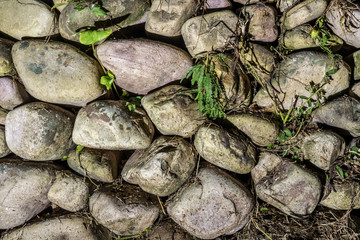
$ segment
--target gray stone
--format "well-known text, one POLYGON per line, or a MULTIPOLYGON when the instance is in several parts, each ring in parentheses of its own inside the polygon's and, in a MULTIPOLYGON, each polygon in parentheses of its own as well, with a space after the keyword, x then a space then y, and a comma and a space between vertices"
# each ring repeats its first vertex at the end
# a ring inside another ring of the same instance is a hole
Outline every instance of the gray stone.
POLYGON ((97 101, 90 104, 83 108, 79 111, 75 121, 73 133, 73 140, 76 144, 91 148, 108 150, 143 149, 148 147, 151 143, 154 133, 154 128, 150 120, 147 116, 144 110, 138 107, 131 112, 124 101, 105 100, 103 101, 97 101))
POLYGON ((20 1, 6 0, 2 0, 0 7, 0 31, 5 33, 14 38, 20 40, 24 37, 43 37, 53 35, 58 33, 57 24, 57 17, 55 13, 51 11, 49 6, 39 0, 26 0, 20 1))
POLYGON ((291 8, 301 0, 280 0, 279 5, 280 12, 284 12, 291 8))
POLYGON ((26 225, 20 228, 15 229, 3 235, 2 240, 61 240, 59 239, 68 240, 107 240, 111 239, 110 233, 105 231, 99 232, 99 229, 97 229, 87 216, 75 215, 65 215, 63 216, 50 218, 48 219, 42 219, 41 221, 26 225))
POLYGON ((20 160, 2 159, 0 161, 0 217, 0 229, 9 229, 23 224, 38 214, 51 204, 47 198, 48 189, 49 190, 55 177, 54 168, 49 164, 25 162, 20 160))
POLYGON ((178 224, 192 235, 198 238, 205 239, 213 239, 224 234, 231 235, 239 230, 249 221, 253 207, 253 198, 247 189, 239 182, 222 171, 214 167, 204 167, 199 170, 198 175, 192 179, 189 183, 181 188, 175 197, 169 200, 167 204, 167 211, 170 217, 178 224))
POLYGON ((54 105, 39 102, 29 103, 30 104, 23 105, 8 113, 6 120, 6 126, 5 130, 7 143, 10 150, 17 155, 25 159, 38 161, 47 160, 55 160, 60 159, 68 153, 73 146, 71 135, 73 127, 74 117, 72 113, 54 105))
POLYGON ((285 161, 275 154, 264 152, 259 156, 259 162, 251 172, 251 175, 254 182, 257 196, 262 200, 272 205, 285 213, 296 217, 311 214, 319 202, 321 191, 321 182, 316 176, 293 163, 285 161))
POLYGON ((6 118, 8 111, 4 109, 0 108, 0 125, 5 125, 6 118))
POLYGON ((326 14, 327 19, 328 17, 328 25, 335 34, 344 40, 347 44, 355 47, 360 49, 360 29, 359 27, 360 11, 350 6, 347 6, 348 2, 346 1, 338 1, 334 2, 331 2, 329 6, 330 6, 326 14))
MULTIPOLYGON (((308 51, 303 51, 291 54, 278 65, 271 80, 271 86, 277 91, 276 96, 282 104, 285 109, 290 109, 292 106, 299 107, 303 104, 306 99, 298 98, 296 102, 296 96, 302 96, 308 97, 312 96, 308 89, 312 84, 319 84, 325 92, 324 96, 328 98, 340 93, 349 87, 350 75, 350 71, 349 67, 345 62, 336 60, 323 53, 308 51), (325 84, 325 80, 329 71, 336 69, 337 67, 339 69, 333 74, 331 74, 331 80, 325 84)), ((261 107, 273 107, 273 101, 264 88, 261 88, 254 98, 254 101, 261 107)), ((315 99, 316 96, 312 98, 315 99)))
POLYGON ((185 21, 191 17, 196 11, 197 6, 197 2, 193 0, 172 0, 170 1, 154 0, 151 5, 150 12, 145 26, 145 30, 150 33, 168 37, 177 37, 181 36, 181 28, 185 21))
POLYGON ((358 83, 355 83, 351 89, 350 94, 351 95, 356 98, 360 99, 360 82, 356 82, 358 83))
POLYGON ((236 114, 227 116, 227 120, 233 124, 237 129, 244 133, 256 144, 260 146, 267 146, 275 141, 279 133, 279 125, 274 121, 270 119, 258 115, 246 113, 240 113, 236 114))
POLYGON ((309 135, 304 138, 301 146, 301 150, 304 154, 304 158, 309 160, 313 164, 321 169, 325 170, 329 170, 330 167, 335 160, 340 156, 344 154, 345 148, 345 142, 343 138, 337 134, 330 131, 325 131, 321 132, 316 132, 309 135))
MULTIPOLYGON (((283 42, 282 43, 285 48, 291 50, 297 50, 311 48, 319 48, 320 42, 318 39, 313 39, 311 36, 311 32, 313 31, 313 27, 310 25, 306 24, 295 27, 291 30, 285 32, 284 36, 282 40, 283 42)), ((343 43, 342 39, 333 34, 331 34, 331 36, 326 43, 322 44, 327 47, 328 47, 334 52, 338 50, 342 47, 343 43)))
POLYGON ((47 195, 50 202, 66 210, 71 212, 75 212, 79 211, 83 209, 87 206, 89 192, 89 188, 87 183, 86 183, 84 178, 79 177, 71 172, 67 172, 63 171, 65 172, 58 173, 55 180, 49 190, 47 195))
POLYGON ((146 193, 133 185, 123 184, 121 188, 116 191, 107 191, 103 190, 97 191, 91 196, 89 204, 90 208, 90 212, 97 222, 104 226, 116 234, 125 236, 138 234, 142 232, 147 228, 152 225, 157 218, 160 210, 155 196, 146 193))
POLYGON ((82 175, 87 176, 98 181, 111 183, 118 177, 118 168, 120 153, 115 151, 98 150, 94 149, 85 148, 76 155, 76 150, 72 150, 69 154, 67 158, 67 162, 70 168, 76 172, 82 175))
MULTIPOLYGON (((104 30, 112 29, 114 31, 136 24, 141 20, 150 6, 149 2, 145 0, 131 0, 127 1, 109 0, 102 0, 102 8, 108 11, 106 15, 97 17, 88 6, 81 11, 75 10, 76 4, 68 4, 62 11, 59 17, 59 30, 62 37, 68 40, 79 42, 79 34, 77 34, 81 29, 104 30), (126 19, 127 15, 131 15, 131 18, 126 19), (103 27, 105 21, 105 28, 103 27), (121 19, 120 23, 118 19, 121 19)), ((89 5, 92 4, 92 0, 85 0, 84 3, 89 5)))
POLYGON ((200 155, 202 157, 207 161, 217 166, 236 173, 245 174, 249 173, 255 165, 256 149, 243 137, 234 135, 215 125, 202 125, 195 136, 194 144, 196 149, 200 155))
POLYGON ((0 126, 0 158, 2 158, 6 156, 11 153, 11 152, 7 145, 5 137, 5 128, 2 126, 0 126))
POLYGON ((184 23, 181 30, 182 36, 184 40, 186 46, 190 54, 194 56, 200 53, 213 51, 220 50, 224 50, 227 48, 232 48, 231 43, 233 43, 233 39, 239 19, 235 13, 229 10, 223 10, 191 18, 184 23))
POLYGON ((204 123, 206 119, 198 109, 198 104, 194 100, 194 96, 189 93, 180 93, 189 90, 189 89, 179 85, 172 85, 161 88, 157 91, 147 95, 142 98, 141 103, 154 124, 161 133, 165 135, 178 135, 184 137, 189 137, 194 134, 200 125, 204 123))
POLYGON ((232 3, 228 0, 207 0, 206 3, 206 8, 207 10, 211 10, 230 9, 232 8, 232 3))
POLYGON ((192 59, 185 51, 171 45, 150 40, 140 39, 121 39, 123 40, 107 41, 97 47, 96 51, 100 59, 104 66, 113 72, 116 77, 115 83, 122 88, 130 92, 143 95, 155 89, 174 81, 182 79, 188 70, 192 65, 192 59))
POLYGON ((320 107, 313 112, 313 122, 318 123, 324 124, 341 130, 350 135, 354 137, 360 137, 360 103, 355 99, 350 97, 344 96, 331 101, 320 107))
POLYGON ((102 74, 100 67, 96 60, 88 56, 76 48, 68 44, 59 42, 52 41, 47 43, 39 40, 28 40, 15 43, 12 49, 12 55, 15 67, 27 91, 34 97, 42 101, 53 103, 80 106, 84 106, 89 102, 105 94, 104 87, 100 85, 99 80, 102 74))
POLYGON ((286 12, 280 20, 281 21, 281 25, 287 30, 289 30, 295 27, 308 22, 315 19, 319 17, 324 13, 326 9, 328 4, 326 0, 306 0, 296 5, 286 12))
POLYGON ((0 38, 0 76, 4 76, 12 74, 14 72, 14 68, 12 59, 11 54, 11 50, 13 43, 13 42, 6 39, 4 39, 0 38))
POLYGON ((337 182, 331 185, 332 187, 329 194, 330 195, 324 196, 320 203, 322 205, 332 209, 339 210, 360 209, 360 184, 357 182, 351 181, 347 181, 345 182, 337 182))
POLYGON ((29 94, 26 92, 23 86, 10 77, 0 77, 0 106, 5 109, 10 110, 12 110, 17 106, 29 100, 30 98, 29 94))
POLYGON ((137 184, 146 192, 159 196, 168 196, 177 190, 189 177, 195 168, 196 162, 196 156, 195 151, 191 144, 179 137, 169 137, 161 136, 153 142, 151 146, 145 150, 137 150, 129 159, 124 166, 121 175, 124 180, 132 184, 137 184))
POLYGON ((168 219, 162 221, 156 225, 149 229, 148 233, 146 237, 147 240, 193 240, 194 238, 189 234, 185 231, 178 225, 169 218, 166 218, 168 219))
POLYGON ((241 10, 249 17, 248 34, 250 34, 250 40, 255 41, 269 42, 273 42, 277 39, 278 35, 278 30, 276 24, 276 18, 277 14, 276 10, 272 6, 256 4, 257 5, 252 5, 246 6, 241 10))
POLYGON ((355 65, 354 68, 353 72, 354 80, 360 80, 360 50, 358 51, 357 51, 353 53, 354 65, 355 65))

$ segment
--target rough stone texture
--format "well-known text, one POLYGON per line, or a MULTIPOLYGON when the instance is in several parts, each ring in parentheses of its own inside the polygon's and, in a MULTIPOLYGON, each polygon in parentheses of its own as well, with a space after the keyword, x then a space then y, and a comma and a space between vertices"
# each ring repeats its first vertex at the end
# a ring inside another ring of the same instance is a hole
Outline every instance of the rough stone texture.
POLYGON ((331 191, 328 196, 324 196, 320 203, 322 205, 332 209, 339 210, 359 209, 360 207, 360 184, 357 182, 348 181, 344 182, 339 182, 332 184, 332 188, 329 190, 331 191))
POLYGON ((8 75, 12 73, 14 68, 11 55, 11 50, 13 43, 13 42, 6 39, 4 39, 0 38, 0 76, 3 76, 8 75))
POLYGON ((242 47, 240 53, 240 61, 241 61, 243 65, 247 66, 251 65, 250 73, 254 76, 261 79, 268 81, 271 77, 271 74, 275 68, 275 57, 273 53, 271 52, 265 47, 261 45, 252 43, 249 43, 249 46, 246 48, 242 47))
POLYGON ((154 128, 150 120, 147 116, 144 110, 138 107, 130 112, 124 101, 105 100, 103 101, 97 101, 90 104, 83 108, 79 111, 75 121, 73 133, 73 140, 76 144, 91 148, 111 150, 140 149, 147 148, 151 143, 154 133, 154 128))
POLYGON ((192 65, 192 59, 187 53, 179 48, 163 43, 150 40, 140 39, 131 39, 127 40, 123 39, 122 40, 108 41, 98 46, 96 50, 98 55, 104 66, 113 72, 116 77, 115 83, 122 88, 134 93, 143 95, 155 89, 174 81, 182 79, 188 70, 192 65))
POLYGON ((310 160, 310 162, 321 169, 325 170, 329 170, 330 167, 335 160, 340 156, 344 154, 345 148, 345 142, 343 138, 339 135, 330 131, 326 131, 322 132, 316 132, 309 135, 305 137, 302 143, 301 150, 304 154, 304 158, 310 160))
POLYGON ((106 240, 111 239, 109 232, 103 231, 99 233, 99 229, 95 229, 94 225, 87 216, 75 215, 65 215, 63 216, 47 219, 41 221, 26 225, 20 228, 15 229, 3 235, 2 240, 61 240, 81 240, 79 239, 88 240, 106 240))
MULTIPOLYGON (((79 42, 79 34, 75 34, 81 29, 86 28, 104 30, 112 29, 114 31, 130 26, 137 23, 145 15, 147 10, 150 6, 146 0, 130 0, 126 1, 112 0, 101 0, 102 8, 108 10, 107 15, 98 17, 92 12, 90 8, 86 8, 80 11, 75 9, 76 4, 68 4, 62 11, 59 18, 59 30, 62 37, 68 40, 79 42), (132 18, 124 22, 125 16, 132 14, 132 18)), ((86 0, 85 3, 91 4, 91 0, 86 0)))
POLYGON ((232 3, 228 0, 207 0, 206 3, 206 9, 208 10, 212 10, 227 9, 231 9, 232 7, 232 3))
POLYGON ((57 18, 54 12, 50 12, 50 7, 41 1, 39 0, 25 0, 21 1, 7 0, 2 0, 0 7, 0 31, 5 33, 14 38, 20 40, 24 37, 43 37, 51 35, 58 33, 57 26, 57 18))
POLYGON ((313 112, 313 122, 324 124, 338 129, 343 131, 348 134, 354 137, 360 137, 360 105, 359 101, 355 100, 356 99, 350 97, 344 96, 331 101, 320 107, 313 112))
POLYGON ((234 233, 241 229, 249 220, 253 207, 253 200, 251 195, 245 187, 239 182, 222 171, 214 167, 204 167, 199 170, 198 175, 187 184, 178 191, 177 195, 168 202, 167 207, 167 212, 172 219, 183 228, 195 237, 203 239, 213 239, 224 234, 229 235, 234 233))
POLYGON ((75 212, 79 211, 87 206, 89 190, 88 184, 84 180, 84 179, 70 172, 62 172, 57 174, 54 182, 49 190, 47 195, 50 202, 66 210, 71 212, 75 212))
POLYGON ((147 228, 154 223, 158 216, 160 211, 156 197, 146 193, 133 185, 123 184, 121 189, 114 192, 103 190, 97 191, 91 196, 89 204, 91 214, 97 221, 97 222, 106 227, 111 231, 119 235, 133 235, 141 233, 147 228))
POLYGON ((240 3, 244 5, 247 4, 245 5, 256 3, 262 2, 266 2, 271 3, 276 1, 274 0, 264 0, 266 1, 258 0, 234 0, 234 2, 240 3))
POLYGON ((93 149, 85 148, 76 155, 76 150, 72 150, 68 155, 67 162, 70 168, 76 172, 82 175, 87 176, 98 181, 111 183, 118 177, 118 168, 120 153, 116 151, 97 150, 93 149))
POLYGON ((146 236, 146 240, 193 240, 194 238, 189 234, 185 231, 178 225, 169 218, 166 218, 168 219, 162 221, 157 225, 156 225, 151 228, 146 236))
POLYGON ((47 198, 47 193, 55 177, 54 169, 48 164, 36 163, 32 163, 21 161, 17 161, 10 159, 0 159, 0 229, 7 229, 22 225, 29 220, 48 207, 50 203, 47 198))
POLYGON ((57 11, 58 9, 60 13, 61 13, 63 9, 67 6, 68 2, 67 0, 53 0, 54 5, 59 4, 61 4, 65 3, 65 5, 63 5, 56 7, 57 11))
POLYGON ((360 82, 356 82, 358 83, 355 83, 351 89, 350 94, 351 95, 356 98, 360 99, 360 82))
POLYGON ((195 136, 194 144, 196 149, 200 155, 202 157, 207 161, 217 166, 236 173, 245 174, 249 173, 255 165, 256 150, 244 137, 232 134, 221 128, 214 125, 203 125, 198 131, 195 136))
MULTIPOLYGON (((294 104, 297 96, 303 96, 310 97, 311 95, 307 89, 307 88, 311 83, 323 85, 324 83, 323 79, 327 76, 327 72, 334 69, 338 65, 339 69, 335 73, 331 75, 332 80, 322 87, 325 91, 324 97, 328 97, 333 96, 348 88, 350 79, 350 71, 348 65, 342 61, 337 62, 326 54, 317 52, 307 51, 301 51, 290 55, 278 65, 271 80, 271 85, 279 92, 277 96, 285 109, 290 109, 294 104)), ((254 101, 261 107, 273 107, 273 102, 264 88, 263 88, 254 96, 254 101)), ((306 99, 298 98, 295 105, 296 107, 300 107, 306 99)))
POLYGON ((3 108, 8 110, 12 110, 17 106, 27 101, 30 97, 22 85, 15 81, 13 78, 9 77, 0 77, 0 106, 3 108))
POLYGON ((55 160, 60 159, 68 153, 73 146, 71 135, 73 129, 74 115, 70 112, 63 109, 57 106, 45 103, 37 102, 33 102, 19 107, 14 110, 9 112, 6 119, 6 126, 5 130, 7 143, 10 150, 20 157, 30 160, 55 160))
POLYGON ((272 6, 264 5, 249 5, 251 6, 246 6, 240 11, 244 11, 250 19, 248 29, 248 34, 250 34, 250 40, 256 41, 267 42, 273 42, 277 39, 278 35, 278 30, 276 24, 276 18, 277 14, 276 10, 272 6))
POLYGON ((2 126, 0 126, 0 158, 2 158, 6 156, 11 153, 11 152, 7 145, 5 137, 5 128, 2 126))
POLYGON ((5 109, 0 108, 0 125, 5 125, 6 118, 8 111, 4 110, 5 109))
POLYGON ((157 91, 143 97, 141 101, 142 105, 148 114, 153 123, 162 134, 167 135, 178 135, 184 137, 188 137, 192 136, 200 125, 204 123, 206 119, 198 109, 198 104, 193 100, 194 96, 189 93, 180 93, 189 90, 189 89, 179 85, 173 85, 164 87, 157 91))
POLYGON ((326 0, 306 0, 296 5, 286 12, 280 20, 282 24, 285 29, 289 30, 295 27, 308 22, 312 20, 316 19, 322 15, 326 9, 327 5, 328 5, 326 0))
MULTIPOLYGON (((311 48, 318 48, 320 43, 321 42, 317 39, 312 39, 311 37, 311 33, 313 29, 314 28, 310 25, 306 24, 295 27, 291 30, 285 32, 282 42, 285 48, 291 50, 297 50, 311 48)), ((334 52, 338 50, 342 47, 343 43, 342 39, 333 34, 332 34, 330 38, 328 38, 328 40, 325 45, 326 46, 328 47, 334 52)))
POLYGON ((326 11, 326 16, 328 19, 329 24, 328 25, 335 34, 341 38, 348 44, 357 48, 360 48, 360 30, 359 26, 360 12, 359 10, 350 9, 353 7, 346 9, 347 1, 337 1, 331 3, 329 8, 327 12, 326 11), (340 5, 344 5, 343 9, 339 8, 336 3, 340 5), (343 18, 347 19, 344 22, 343 18))
POLYGON ((279 126, 276 122, 266 118, 259 115, 244 113, 238 113, 240 114, 229 115, 226 119, 230 122, 239 130, 244 133, 256 144, 260 146, 266 146, 274 142, 277 137, 279 133, 279 126))
POLYGON ((251 172, 251 175, 254 182, 257 196, 262 200, 272 205, 285 213, 296 217, 311 214, 319 202, 321 191, 321 182, 316 176, 295 164, 285 161, 275 154, 264 152, 259 156, 259 162, 251 172))
POLYGON ((301 1, 299 0, 280 0, 279 6, 280 12, 284 12, 289 9, 293 7, 293 6, 299 2, 301 1))
POLYGON ((169 0, 171 1, 154 0, 151 5, 150 12, 145 26, 145 30, 150 33, 168 37, 176 37, 181 36, 181 28, 185 21, 191 17, 195 13, 197 5, 197 2, 192 0, 169 0))
POLYGON ((68 44, 54 41, 46 43, 40 40, 28 40, 15 43, 12 49, 12 55, 15 67, 27 91, 36 98, 42 101, 59 104, 64 104, 78 106, 84 106, 89 102, 105 94, 104 88, 100 85, 99 80, 102 73, 99 65, 95 59, 91 58, 78 49, 68 44))
POLYGON ((123 179, 128 182, 133 184, 137 184, 146 192, 159 196, 168 196, 177 190, 189 177, 195 168, 196 162, 196 156, 195 151, 191 144, 179 137, 167 137, 161 136, 153 142, 151 146, 145 150, 137 150, 129 159, 124 166, 121 174, 123 179))
POLYGON ((354 65, 355 65, 353 71, 354 80, 360 80, 360 50, 358 51, 357 51, 353 53, 354 65))
POLYGON ((190 54, 193 56, 203 52, 207 52, 219 50, 231 47, 229 43, 233 41, 234 32, 236 32, 236 27, 239 20, 235 13, 229 10, 224 10, 212 13, 206 14, 192 18, 186 21, 182 27, 181 32, 187 48, 190 54))

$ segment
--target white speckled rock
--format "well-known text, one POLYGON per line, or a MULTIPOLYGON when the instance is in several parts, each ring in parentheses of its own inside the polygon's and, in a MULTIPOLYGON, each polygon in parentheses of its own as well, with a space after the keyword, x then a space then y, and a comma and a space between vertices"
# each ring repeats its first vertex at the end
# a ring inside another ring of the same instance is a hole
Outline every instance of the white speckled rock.
POLYGON ((25 91, 24 87, 11 77, 0 77, 0 106, 5 109, 9 110, 13 110, 15 107, 29 100, 30 98, 29 94, 25 91))

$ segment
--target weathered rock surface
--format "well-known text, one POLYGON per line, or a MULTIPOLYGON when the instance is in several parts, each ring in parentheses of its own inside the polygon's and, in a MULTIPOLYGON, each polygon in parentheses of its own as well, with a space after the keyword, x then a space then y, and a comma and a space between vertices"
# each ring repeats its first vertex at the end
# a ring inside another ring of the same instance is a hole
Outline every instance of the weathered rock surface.
POLYGON ((194 238, 189 234, 185 231, 178 225, 169 218, 166 218, 168 219, 162 221, 157 225, 153 226, 149 231, 146 237, 146 239, 151 240, 193 240, 194 238))
POLYGON ((6 39, 4 39, 0 38, 0 76, 5 76, 10 74, 13 72, 14 68, 11 55, 11 50, 13 43, 13 42, 6 39))
POLYGON ((146 193, 133 185, 123 184, 121 189, 114 192, 104 190, 96 191, 91 197, 89 203, 91 215, 97 220, 97 222, 106 227, 111 231, 119 235, 133 235, 141 233, 145 229, 152 225, 158 216, 160 210, 155 196, 146 193))
POLYGON ((274 142, 277 137, 279 133, 279 126, 276 122, 261 116, 253 114, 245 113, 236 114, 227 116, 227 120, 233 124, 237 129, 244 133, 256 144, 260 146, 266 146, 274 142))
POLYGON ((266 2, 270 3, 276 1, 274 0, 267 0, 263 1, 259 0, 234 0, 234 2, 240 3, 244 5, 247 4, 251 4, 261 2, 266 2))
POLYGON ((358 83, 355 83, 351 89, 350 94, 351 95, 356 98, 360 98, 360 82, 356 82, 358 83))
POLYGON ((49 206, 50 202, 47 198, 47 194, 55 177, 54 169, 50 164, 23 162, 19 160, 15 161, 11 159, 0 159, 0 229, 9 229, 23 224, 35 216, 49 206))
POLYGON ((195 13, 197 5, 197 2, 192 0, 175 0, 163 2, 162 0, 156 0, 152 2, 149 15, 146 22, 145 29, 147 32, 155 34, 162 36, 171 37, 176 37, 181 36, 181 28, 185 21, 191 17, 195 13))
POLYGON ((0 106, 5 109, 10 110, 11 110, 17 106, 27 101, 30 97, 22 85, 17 82, 12 78, 10 77, 0 77, 0 106))
POLYGON ((6 156, 11 153, 11 152, 7 145, 5 137, 5 128, 2 126, 0 126, 0 158, 2 158, 6 156))
POLYGON ((186 21, 182 27, 181 31, 183 39, 190 54, 194 56, 200 53, 214 51, 231 47, 230 43, 234 41, 232 37, 236 31, 237 24, 239 20, 235 13, 229 10, 224 10, 212 13, 206 14, 192 18, 186 21))
POLYGON ((62 4, 64 5, 57 6, 56 9, 59 10, 60 14, 61 13, 63 9, 67 6, 68 2, 67 0, 53 0, 54 6, 57 4, 62 4))
POLYGON ((247 14, 250 19, 248 29, 248 34, 250 34, 250 40, 254 41, 271 42, 275 41, 278 36, 278 30, 276 24, 276 18, 277 14, 276 10, 272 6, 266 5, 257 5, 253 5, 245 6, 241 11, 247 14))
POLYGON ((6 118, 7 114, 8 111, 4 110, 5 109, 0 108, 0 125, 5 125, 6 118))
POLYGON ((202 125, 199 129, 195 136, 194 144, 196 149, 200 155, 202 157, 207 161, 219 167, 241 174, 248 174, 255 165, 256 150, 244 137, 232 134, 221 128, 214 125, 202 125))
POLYGON ((89 192, 89 188, 87 184, 84 179, 70 172, 61 172, 56 175, 56 178, 49 190, 47 195, 50 202, 62 208, 71 212, 76 212, 83 209, 87 206, 89 192))
POLYGON ((187 53, 179 48, 164 43, 142 39, 124 39, 113 41, 107 41, 97 47, 96 51, 100 59, 104 66, 113 72, 116 77, 115 83, 122 88, 130 92, 143 95, 153 90, 169 83, 183 78, 188 70, 192 65, 192 59, 187 53))
POLYGON ((313 113, 313 122, 324 124, 345 131, 345 133, 349 134, 354 137, 360 137, 360 105, 359 101, 355 100, 356 99, 350 97, 344 96, 328 102, 324 105, 317 109, 313 113))
POLYGON ((206 3, 206 9, 209 10, 214 10, 227 9, 231 9, 232 7, 232 3, 228 0, 207 0, 206 3))
POLYGON ((280 0, 279 5, 280 12, 284 12, 289 9, 293 7, 298 1, 299 3, 299 0, 280 0))
POLYGON ((71 135, 73 128, 74 116, 72 113, 57 106, 40 102, 33 102, 19 107, 7 114, 5 131, 7 144, 10 150, 20 157, 30 160, 40 161, 43 160, 55 160, 60 159, 68 153, 73 146, 71 135))
POLYGON ((194 100, 194 96, 189 93, 180 93, 189 90, 189 89, 179 85, 172 85, 161 88, 161 89, 143 97, 141 101, 142 105, 154 124, 161 133, 165 135, 178 135, 184 137, 190 137, 195 133, 199 126, 203 124, 206 119, 198 109, 198 104, 194 100))
POLYGON ((326 0, 307 0, 297 4, 284 14, 280 21, 285 29, 289 30, 295 27, 308 22, 315 19, 319 17, 323 14, 326 9, 328 4, 326 0))
MULTIPOLYGON (((342 61, 338 62, 326 54, 309 51, 301 51, 290 55, 278 65, 271 80, 271 84, 274 89, 278 91, 277 96, 285 109, 289 109, 294 105, 299 108, 306 99, 298 98, 296 101, 296 96, 301 96, 310 97, 311 95, 307 88, 312 84, 319 84, 325 91, 324 97, 328 97, 333 96, 348 88, 350 79, 350 71, 348 65, 342 61), (337 68, 339 69, 331 75, 331 80, 325 84, 328 72, 333 71, 337 68)), ((254 97, 254 101, 261 107, 273 107, 273 101, 263 87, 254 97)))
POLYGON ((84 239, 89 240, 103 240, 112 239, 109 233, 105 231, 100 232, 90 221, 89 217, 78 215, 65 215, 63 216, 57 217, 44 220, 27 225, 20 228, 15 229, 8 233, 4 234, 1 240, 48 240, 52 239, 53 240, 57 239, 76 240, 84 239))
POLYGON ((27 91, 33 96, 39 100, 52 103, 79 106, 84 106, 89 102, 105 94, 104 88, 100 85, 99 81, 101 74, 101 70, 99 65, 96 60, 91 58, 76 48, 68 44, 53 41, 45 44, 44 41, 36 40, 29 40, 16 42, 12 49, 12 55, 15 67, 27 91))
POLYGON ((230 235, 241 229, 249 221, 253 206, 253 200, 251 195, 245 187, 239 182, 220 170, 213 167, 204 167, 199 170, 198 176, 181 188, 175 197, 170 200, 167 205, 167 211, 170 217, 183 228, 195 237, 203 239, 212 239, 225 234, 230 235))
POLYGON ((328 170, 334 161, 340 156, 344 154, 345 148, 345 142, 343 138, 339 135, 333 132, 329 131, 324 131, 322 132, 316 132, 309 135, 305 137, 302 143, 301 150, 304 154, 304 158, 307 159, 316 166, 324 170, 328 170))
POLYGON ((354 66, 353 73, 354 80, 360 80, 360 50, 353 53, 354 66))
POLYGON ((76 155, 76 150, 72 150, 68 155, 67 162, 70 168, 76 172, 82 175, 87 176, 98 181, 111 183, 118 177, 118 168, 120 153, 115 151, 98 150, 94 149, 85 148, 76 155))
POLYGON ((254 182, 257 196, 264 201, 274 206, 287 214, 294 216, 302 216, 311 214, 319 202, 321 191, 321 182, 316 176, 293 163, 285 161, 275 154, 263 152, 259 158, 259 162, 251 172, 251 175, 254 182))
POLYGON ((359 209, 360 207, 360 184, 357 182, 349 181, 345 181, 347 182, 339 182, 332 184, 332 188, 330 194, 326 197, 324 196, 320 203, 322 205, 332 209, 339 210, 359 209))
POLYGON ((0 31, 5 33, 14 38, 20 40, 24 37, 43 37, 51 35, 58 33, 57 26, 57 18, 54 12, 50 11, 50 7, 41 1, 39 0, 28 0, 20 1, 6 0, 2 0, 0 7, 0 31))
POLYGON ((143 149, 148 147, 151 143, 154 133, 154 129, 152 124, 145 111, 138 107, 130 112, 124 101, 105 100, 103 101, 97 101, 90 104, 83 108, 79 111, 75 121, 73 133, 73 140, 76 144, 91 148, 111 150, 138 149, 143 149))
POLYGON ((195 151, 191 144, 179 137, 167 137, 161 136, 153 142, 151 146, 144 150, 137 150, 126 163, 121 174, 124 180, 130 183, 139 185, 146 192, 159 196, 167 196, 176 191, 189 177, 195 168, 196 162, 196 156, 195 151))

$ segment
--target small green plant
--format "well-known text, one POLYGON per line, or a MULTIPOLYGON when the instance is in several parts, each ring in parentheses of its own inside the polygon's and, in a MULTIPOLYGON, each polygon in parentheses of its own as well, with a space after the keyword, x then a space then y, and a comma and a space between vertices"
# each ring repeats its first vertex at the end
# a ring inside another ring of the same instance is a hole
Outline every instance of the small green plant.
POLYGON ((349 176, 347 172, 344 171, 341 167, 337 166, 335 167, 337 168, 335 168, 340 177, 343 179, 349 176))
POLYGON ((113 237, 115 238, 113 239, 122 240, 136 239, 144 237, 152 226, 149 227, 145 229, 144 230, 144 231, 138 234, 131 236, 120 237, 122 236, 113 237))
POLYGON ((197 88, 186 92, 192 92, 197 94, 195 99, 198 103, 198 107, 201 112, 211 118, 226 118, 225 108, 227 101, 226 96, 221 85, 220 80, 215 71, 215 61, 219 59, 222 62, 226 64, 225 60, 226 56, 220 53, 213 55, 206 54, 206 56, 196 56, 196 64, 189 69, 182 81, 186 78, 191 78, 191 85, 197 88))
POLYGON ((107 10, 102 7, 101 4, 97 3, 90 3, 89 5, 88 1, 84 0, 66 0, 66 2, 55 4, 52 8, 52 9, 69 4, 75 4, 75 5, 74 9, 80 11, 85 10, 83 9, 88 8, 97 16, 95 17, 106 16, 107 14, 107 10))

